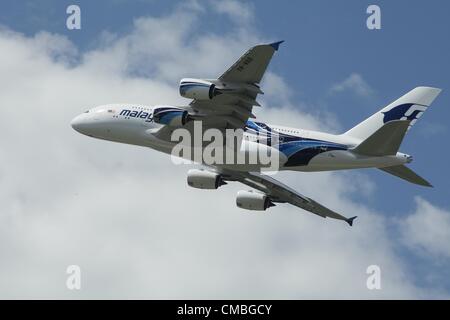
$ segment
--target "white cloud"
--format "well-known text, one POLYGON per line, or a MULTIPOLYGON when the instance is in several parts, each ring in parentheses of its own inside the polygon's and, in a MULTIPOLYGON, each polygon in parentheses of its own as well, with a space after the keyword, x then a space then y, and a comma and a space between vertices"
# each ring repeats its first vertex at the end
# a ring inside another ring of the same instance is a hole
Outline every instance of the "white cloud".
POLYGON ((175 86, 181 77, 197 74, 204 78, 214 78, 220 76, 230 65, 230 61, 236 60, 242 52, 248 48, 248 44, 255 44, 261 41, 257 35, 250 33, 243 27, 233 32, 218 35, 210 33, 201 28, 200 23, 205 15, 197 6, 188 6, 184 4, 167 16, 157 17, 143 17, 135 20, 133 30, 128 34, 121 37, 109 34, 103 34, 102 40, 103 46, 84 54, 84 66, 104 73, 108 72, 114 74, 142 76, 167 82, 175 86))
POLYGON ((429 255, 435 258, 442 259, 450 259, 450 212, 439 208, 417 196, 416 201, 417 207, 414 213, 400 222, 400 228, 404 243, 421 254, 425 255, 429 255))
POLYGON ((273 119, 277 119, 278 123, 287 126, 312 130, 331 132, 335 132, 339 131, 341 126, 333 114, 322 111, 316 111, 315 105, 308 105, 297 101, 293 104, 291 90, 289 86, 282 77, 268 71, 264 77, 262 84, 265 94, 258 98, 266 108, 254 108, 254 114, 260 119, 268 123, 273 123, 273 119))
POLYGON ((346 91, 350 91, 359 96, 364 97, 369 97, 373 94, 373 90, 360 74, 352 73, 349 77, 345 79, 341 82, 333 85, 330 90, 331 93, 338 93, 346 91))
POLYGON ((222 1, 211 1, 210 3, 213 9, 219 13, 228 15, 235 23, 240 24, 247 24, 253 21, 254 17, 252 9, 250 4, 241 1, 227 0, 222 1))
MULTIPOLYGON (((329 173, 279 173, 279 178, 300 191, 341 212, 360 216, 352 229, 340 221, 325 220, 287 205, 279 205, 266 214, 252 214, 236 208, 234 201, 236 191, 246 187, 230 185, 213 192, 190 189, 184 181, 188 167, 171 165, 169 156, 148 149, 91 139, 76 133, 68 126, 72 117, 90 107, 111 102, 130 102, 151 104, 188 102, 177 96, 176 80, 183 76, 214 76, 220 73, 250 45, 258 41, 259 35, 245 32, 218 35, 206 33, 185 39, 196 27, 201 11, 193 9, 158 18, 139 18, 129 35, 111 37, 97 48, 81 55, 79 64, 66 63, 77 53, 72 44, 62 36, 42 33, 31 38, 5 31, 0 31, 0 96, 2 102, 0 176, 0 259, 0 298, 386 298, 430 297, 435 293, 418 288, 391 246, 384 218, 364 205, 350 200, 354 195, 367 200, 374 189, 358 176, 329 173), (66 266, 77 263, 82 269, 82 291, 74 292, 65 289, 66 266), (366 290, 366 267, 377 263, 382 269, 382 291, 366 290)), ((265 114, 274 123, 287 119, 297 119, 306 126, 315 127, 320 121, 304 109, 296 110, 282 78, 272 75, 264 88, 265 92, 282 93, 284 102, 274 109, 268 108, 265 114)))

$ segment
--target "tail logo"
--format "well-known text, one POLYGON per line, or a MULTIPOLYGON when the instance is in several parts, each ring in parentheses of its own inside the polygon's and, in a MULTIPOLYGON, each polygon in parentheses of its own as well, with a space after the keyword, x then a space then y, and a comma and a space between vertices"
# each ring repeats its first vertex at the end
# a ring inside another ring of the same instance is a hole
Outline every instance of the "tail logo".
POLYGON ((426 109, 428 107, 424 105, 412 104, 403 104, 398 106, 397 106, 386 112, 382 112, 384 115, 383 122, 386 123, 390 121, 397 120, 408 120, 414 123, 423 113, 426 109))

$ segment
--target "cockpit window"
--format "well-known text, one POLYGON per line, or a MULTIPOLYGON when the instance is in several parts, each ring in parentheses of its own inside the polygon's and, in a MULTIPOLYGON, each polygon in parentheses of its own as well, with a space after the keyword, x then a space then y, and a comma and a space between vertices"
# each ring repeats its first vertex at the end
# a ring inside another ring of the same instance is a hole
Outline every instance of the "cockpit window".
POLYGON ((89 113, 89 110, 88 110, 83 113, 89 113))

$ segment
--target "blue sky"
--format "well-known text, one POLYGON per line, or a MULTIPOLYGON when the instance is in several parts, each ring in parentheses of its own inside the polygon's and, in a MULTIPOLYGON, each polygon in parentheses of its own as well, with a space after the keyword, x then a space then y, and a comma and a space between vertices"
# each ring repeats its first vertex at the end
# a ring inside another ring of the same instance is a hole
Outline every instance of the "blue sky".
MULTIPOLYGON (((416 205, 414 198, 418 195, 432 204, 445 210, 450 210, 449 194, 450 186, 447 160, 450 156, 447 146, 450 134, 447 122, 450 115, 450 80, 449 71, 450 44, 448 40, 450 25, 448 17, 450 2, 443 0, 421 1, 362 1, 358 0, 338 1, 278 1, 276 6, 273 1, 244 1, 245 5, 253 11, 253 21, 249 27, 268 40, 286 40, 270 65, 270 71, 282 76, 291 89, 291 102, 302 101, 314 114, 331 113, 338 121, 341 130, 346 130, 413 88, 422 85, 439 87, 444 90, 432 106, 409 133, 402 146, 402 151, 414 156, 413 169, 432 183, 435 187, 431 189, 418 187, 375 170, 363 170, 376 187, 373 197, 365 199, 374 210, 402 219, 405 213, 415 211, 416 205), (347 78, 352 74, 358 74, 371 91, 367 94, 359 94, 352 90, 329 92, 332 86, 347 78), (366 7, 374 3, 381 7, 382 29, 374 31, 366 29, 366 7)), ((119 35, 127 34, 133 29, 133 19, 148 16, 158 17, 166 15, 173 11, 178 3, 167 1, 126 1, 122 0, 100 1, 7 1, 2 1, 0 13, 0 24, 31 37, 41 30, 64 35, 77 46, 81 54, 96 47, 101 32, 106 30, 119 35), (65 28, 66 19, 65 10, 69 4, 78 4, 82 11, 82 30, 70 31, 65 28)), ((400 257, 404 258, 407 269, 414 272, 416 282, 429 284, 427 279, 430 274, 436 274, 440 286, 450 291, 448 272, 450 261, 422 255, 395 244, 399 237, 396 226, 388 226, 395 249, 400 257)), ((220 34, 225 29, 229 33, 233 27, 226 16, 204 13, 192 33, 193 39, 206 33, 220 34)))

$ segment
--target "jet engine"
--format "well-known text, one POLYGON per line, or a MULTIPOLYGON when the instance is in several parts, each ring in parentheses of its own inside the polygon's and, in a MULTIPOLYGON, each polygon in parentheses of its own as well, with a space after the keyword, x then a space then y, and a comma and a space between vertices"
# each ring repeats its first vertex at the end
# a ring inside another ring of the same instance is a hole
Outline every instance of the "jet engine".
POLYGON ((188 78, 185 78, 180 81, 179 90, 181 96, 187 98, 199 100, 210 100, 220 93, 216 88, 215 84, 205 80, 188 78))
POLYGON ((188 111, 180 108, 172 107, 156 107, 153 111, 153 122, 166 125, 173 127, 179 127, 184 125, 190 120, 189 116, 188 111))
POLYGON ((222 178, 220 174, 204 170, 194 169, 188 170, 187 181, 188 185, 194 188, 205 189, 217 189, 221 186, 227 184, 222 178))
POLYGON ((243 209, 252 210, 263 211, 270 207, 275 206, 268 196, 262 193, 251 191, 238 191, 236 201, 237 206, 243 209))

